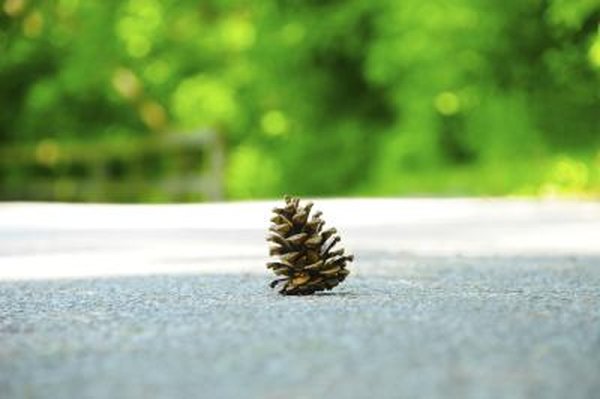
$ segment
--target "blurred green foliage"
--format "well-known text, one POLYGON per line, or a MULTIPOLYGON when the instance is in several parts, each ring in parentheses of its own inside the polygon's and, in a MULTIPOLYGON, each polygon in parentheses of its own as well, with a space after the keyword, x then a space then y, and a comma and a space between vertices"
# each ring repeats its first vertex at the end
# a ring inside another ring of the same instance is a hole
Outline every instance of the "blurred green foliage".
MULTIPOLYGON (((431 0, 348 0, 264 0, 253 2, 230 0, 91 0, 0 0, 0 182, 2 198, 37 198, 35 191, 17 190, 35 183, 36 173, 60 180, 62 168, 73 169, 73 151, 60 163, 64 145, 86 154, 102 151, 98 143, 151 142, 170 132, 214 131, 221 136, 227 149, 223 177, 228 198, 269 197, 285 192, 303 195, 600 195, 600 5, 597 0, 431 0)), ((140 201, 174 199, 142 187, 125 198, 105 187, 104 196, 76 197, 61 189, 45 197, 140 201)), ((162 160, 144 164, 132 151, 122 168, 155 168, 162 160)), ((171 173, 169 167, 156 173, 171 173)), ((175 199, 197 200, 194 196, 175 199)))

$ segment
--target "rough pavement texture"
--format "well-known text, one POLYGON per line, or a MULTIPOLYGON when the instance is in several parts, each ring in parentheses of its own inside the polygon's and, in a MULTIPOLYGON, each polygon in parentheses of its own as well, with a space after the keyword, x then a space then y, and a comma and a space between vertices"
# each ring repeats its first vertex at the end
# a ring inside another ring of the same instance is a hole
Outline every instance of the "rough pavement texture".
MULTIPOLYGON (((250 208, 267 210, 271 204, 234 204, 210 209, 210 214, 232 218, 225 227, 216 230, 201 206, 185 209, 191 220, 177 218, 178 207, 128 208, 124 215, 148 213, 161 227, 145 225, 147 218, 123 219, 120 208, 93 208, 95 216, 75 214, 85 208, 21 205, 0 207, 0 398, 160 398, 183 397, 232 398, 450 398, 597 398, 600 391, 600 269, 600 204, 553 204, 498 202, 466 202, 466 208, 478 210, 460 214, 456 203, 390 201, 386 206, 398 209, 392 218, 376 212, 353 221, 325 219, 342 228, 343 240, 358 256, 349 280, 331 293, 306 297, 280 297, 265 287, 270 277, 263 268, 265 246, 257 221, 242 218, 250 208), (415 209, 428 216, 410 218, 415 209), (39 221, 23 220, 19 211, 39 221)), ((320 209, 340 207, 382 208, 365 201, 328 201, 320 209)))

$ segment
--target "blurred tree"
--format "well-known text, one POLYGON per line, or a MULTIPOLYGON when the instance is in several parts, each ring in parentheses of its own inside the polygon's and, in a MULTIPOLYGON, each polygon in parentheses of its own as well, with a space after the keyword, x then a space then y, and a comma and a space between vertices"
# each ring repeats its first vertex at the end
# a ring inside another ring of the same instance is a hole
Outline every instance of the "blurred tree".
MULTIPOLYGON (((89 143, 90 152, 100 142, 124 143, 130 138, 150 141, 170 131, 216 131, 225 138, 227 149, 226 181, 230 198, 266 197, 286 192, 304 195, 437 193, 446 194, 495 194, 600 193, 600 35, 598 29, 600 6, 596 0, 510 0, 495 3, 482 0, 425 1, 318 1, 268 0, 251 3, 233 0, 140 0, 89 2, 74 0, 2 0, 0 16, 0 139, 5 162, 0 163, 0 185, 27 186, 41 166, 50 180, 78 167, 58 164, 63 143, 89 143), (22 146, 30 146, 33 168, 5 159, 17 157, 22 146)), ((130 158, 131 169, 156 168, 162 161, 141 164, 142 155, 130 158)), ((141 191, 134 201, 162 198, 153 192, 141 191)))

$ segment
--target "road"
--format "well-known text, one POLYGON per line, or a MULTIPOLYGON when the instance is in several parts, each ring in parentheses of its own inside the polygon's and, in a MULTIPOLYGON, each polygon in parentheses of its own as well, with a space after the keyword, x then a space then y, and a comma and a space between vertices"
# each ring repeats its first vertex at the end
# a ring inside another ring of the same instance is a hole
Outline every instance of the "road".
POLYGON ((0 204, 0 398, 324 398, 598 398, 600 383, 600 202, 442 199, 364 200, 315 200, 326 221, 340 230, 345 247, 357 256, 349 280, 330 293, 305 297, 281 297, 266 287, 271 276, 264 267, 266 247, 264 238, 271 202, 194 205, 124 205, 0 204))

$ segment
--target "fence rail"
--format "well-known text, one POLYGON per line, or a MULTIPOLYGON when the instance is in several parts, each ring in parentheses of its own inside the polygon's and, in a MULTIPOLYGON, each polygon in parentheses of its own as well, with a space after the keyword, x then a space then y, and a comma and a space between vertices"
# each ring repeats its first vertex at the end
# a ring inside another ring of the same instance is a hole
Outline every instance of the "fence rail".
POLYGON ((170 133, 160 137, 116 139, 91 143, 81 142, 63 142, 56 140, 46 140, 33 144, 7 146, 0 148, 0 199, 7 200, 85 201, 104 202, 164 202, 171 201, 182 202, 223 199, 224 144, 220 135, 212 131, 200 131, 192 133, 170 133))

